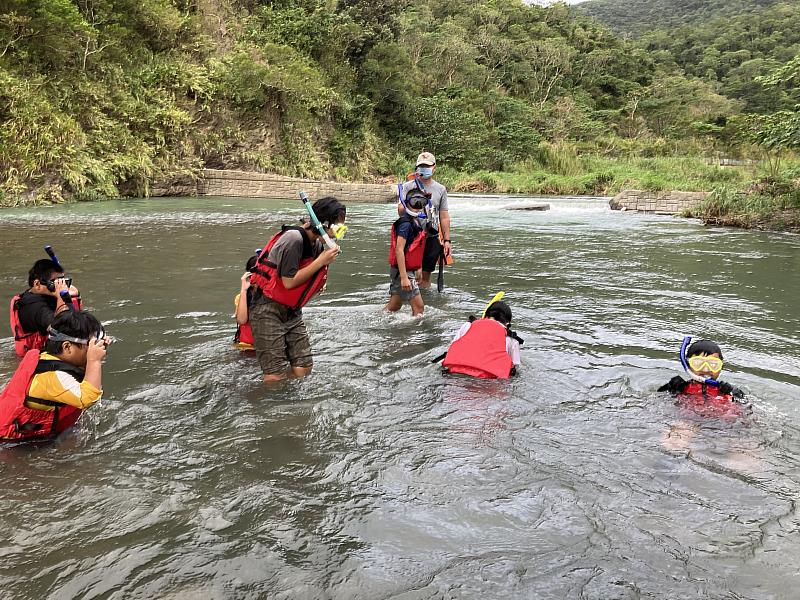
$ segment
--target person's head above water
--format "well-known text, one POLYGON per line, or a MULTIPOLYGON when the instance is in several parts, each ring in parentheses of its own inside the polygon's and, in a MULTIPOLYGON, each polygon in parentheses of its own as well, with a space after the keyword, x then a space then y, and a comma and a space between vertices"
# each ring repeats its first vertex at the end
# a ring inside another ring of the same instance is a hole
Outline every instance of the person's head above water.
POLYGON ((245 270, 252 273, 255 270, 258 258, 258 254, 255 254, 248 259, 245 270))
POLYGON ((45 352, 57 356, 62 360, 71 364, 81 367, 85 367, 89 340, 96 338, 103 339, 105 335, 104 328, 97 318, 88 312, 68 310, 57 315, 48 329, 48 340, 44 348, 45 352))
POLYGON ((28 278, 28 286, 32 288, 36 287, 40 293, 42 287, 46 288, 49 281, 65 276, 59 265, 49 259, 41 259, 36 261, 29 271, 28 278))
POLYGON ((716 380, 723 368, 723 357, 721 349, 715 342, 708 340, 698 340, 690 345, 686 350, 685 357, 689 372, 699 378, 716 380))
POLYGON ((502 301, 494 301, 488 308, 485 313, 485 318, 490 318, 507 326, 511 324, 512 318, 512 312, 510 306, 506 303, 502 301))
MULTIPOLYGON (((314 213, 321 224, 329 235, 337 239, 341 239, 348 228, 344 224, 346 217, 346 207, 334 197, 328 196, 317 200, 312 206, 314 213)), ((314 227, 310 227, 311 232, 316 233, 314 227)))

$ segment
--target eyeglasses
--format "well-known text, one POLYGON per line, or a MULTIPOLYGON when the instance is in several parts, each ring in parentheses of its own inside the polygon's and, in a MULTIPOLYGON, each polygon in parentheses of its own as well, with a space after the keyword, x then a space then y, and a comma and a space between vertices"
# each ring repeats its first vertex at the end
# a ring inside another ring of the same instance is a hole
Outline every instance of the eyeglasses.
POLYGON ((688 364, 693 371, 701 371, 705 368, 712 373, 716 373, 722 370, 723 364, 723 360, 720 358, 709 356, 694 356, 689 358, 688 359, 688 364))

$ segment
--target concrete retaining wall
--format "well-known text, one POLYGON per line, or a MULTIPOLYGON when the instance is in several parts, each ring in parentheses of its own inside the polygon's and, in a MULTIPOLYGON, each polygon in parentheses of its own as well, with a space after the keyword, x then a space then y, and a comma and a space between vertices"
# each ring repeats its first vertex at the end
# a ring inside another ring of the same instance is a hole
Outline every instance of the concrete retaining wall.
POLYGON ((624 190, 610 201, 610 207, 614 210, 630 210, 660 214, 679 214, 707 196, 708 192, 684 192, 678 191, 658 192, 634 190, 624 190))
POLYGON ((396 193, 394 184, 345 183, 286 177, 280 175, 238 171, 204 169, 199 179, 194 182, 180 181, 155 183, 150 192, 154 196, 183 195, 293 199, 298 197, 298 191, 305 190, 313 200, 328 195, 336 196, 343 203, 387 203, 396 201, 396 193))

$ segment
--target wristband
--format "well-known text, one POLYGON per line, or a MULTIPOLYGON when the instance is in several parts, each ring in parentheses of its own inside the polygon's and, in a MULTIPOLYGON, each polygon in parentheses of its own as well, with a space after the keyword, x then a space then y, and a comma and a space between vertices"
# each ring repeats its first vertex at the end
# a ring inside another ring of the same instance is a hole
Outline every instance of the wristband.
POLYGON ((443 242, 446 243, 451 243, 451 240, 449 239, 444 239, 443 242))

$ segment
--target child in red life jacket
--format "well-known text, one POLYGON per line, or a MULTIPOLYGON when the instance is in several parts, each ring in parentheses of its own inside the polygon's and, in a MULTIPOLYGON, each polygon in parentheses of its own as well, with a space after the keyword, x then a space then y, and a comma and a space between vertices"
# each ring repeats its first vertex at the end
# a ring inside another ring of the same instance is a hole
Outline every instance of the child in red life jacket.
POLYGON ((389 253, 390 277, 389 300, 384 309, 391 312, 397 312, 406 300, 411 304, 412 316, 423 315, 424 305, 414 273, 421 268, 426 244, 426 239, 420 219, 426 218, 423 210, 429 202, 428 198, 421 190, 415 189, 406 195, 402 201, 407 210, 393 223, 390 233, 391 238, 389 253))
POLYGON ((65 277, 60 265, 49 259, 40 259, 35 262, 28 275, 28 290, 13 297, 10 306, 10 323, 15 342, 15 353, 21 357, 29 350, 42 348, 46 342, 48 326, 52 323, 54 316, 68 309, 60 295, 61 291, 68 290, 73 298, 79 298, 78 289, 71 285, 71 280, 65 277))
POLYGON ((251 284, 250 280, 258 258, 255 254, 246 262, 246 271, 241 277, 241 286, 239 294, 236 295, 234 300, 235 306, 235 317, 237 321, 237 330, 234 339, 234 347, 243 350, 254 350, 252 330, 249 323, 249 310, 253 303, 257 288, 251 284))
POLYGON ((487 309, 483 318, 477 320, 473 317, 460 328, 449 348, 442 364, 446 372, 463 374, 481 378, 508 378, 516 373, 516 369, 520 364, 520 345, 522 341, 510 328, 512 313, 508 304, 501 301, 495 301, 487 309))
POLYGON ((27 353, 9 382, 0 394, 0 440, 38 440, 51 438, 73 425, 79 418, 83 410, 98 401, 102 395, 102 361, 106 355, 106 346, 110 340, 105 337, 103 327, 93 315, 82 311, 68 311, 57 316, 48 330, 48 338, 43 352, 31 350, 27 353))
POLYGON ((723 358, 721 349, 715 342, 707 340, 700 340, 690 345, 691 337, 686 337, 681 349, 680 360, 690 378, 689 382, 680 376, 675 376, 667 383, 659 388, 660 392, 666 391, 679 396, 693 406, 724 409, 739 404, 744 397, 744 392, 728 383, 718 380, 723 367, 723 358))
MULTIPOLYGON (((285 226, 271 238, 259 255, 250 282, 260 290, 249 311, 249 322, 252 328, 256 354, 263 372, 263 381, 268 382, 303 377, 311 372, 313 363, 311 348, 301 308, 315 295, 324 289, 327 279, 328 267, 338 256, 340 247, 325 248, 322 243, 322 236, 313 224, 306 222, 302 226, 294 227, 285 226)), ((347 208, 332 196, 315 201, 312 208, 327 235, 333 238, 343 231, 347 208)))

